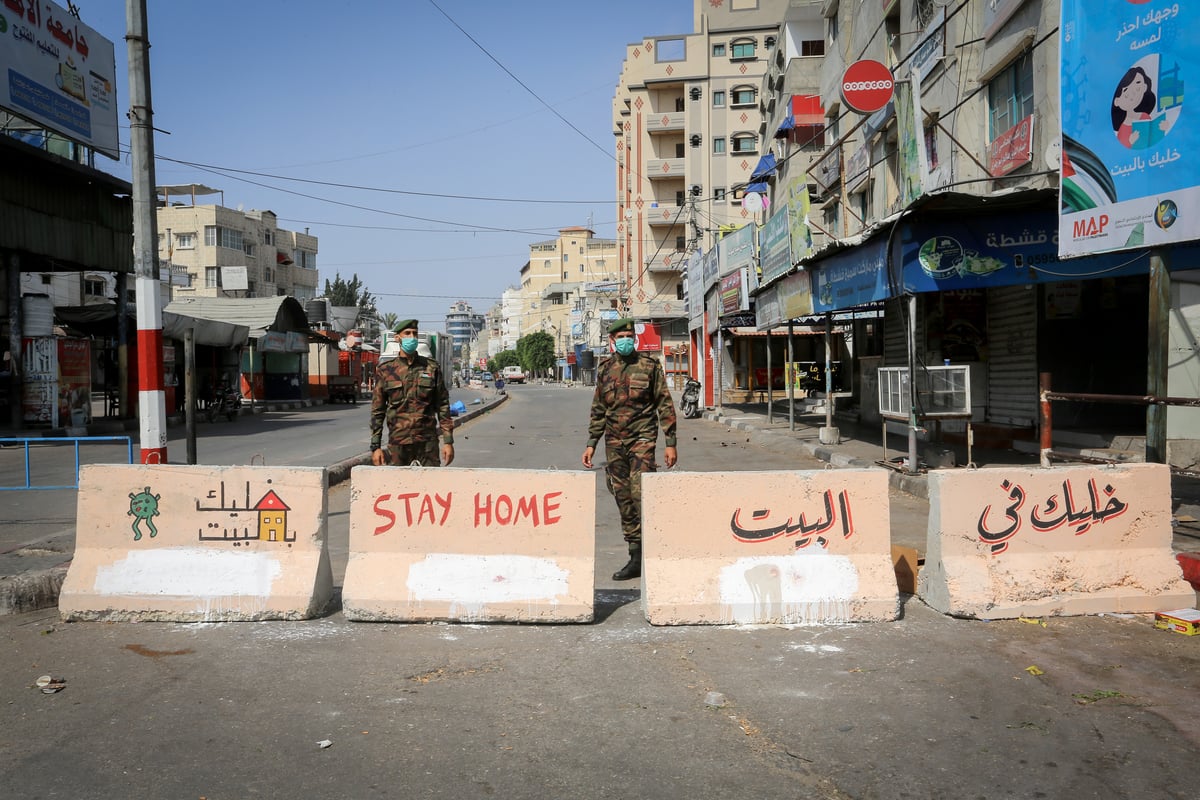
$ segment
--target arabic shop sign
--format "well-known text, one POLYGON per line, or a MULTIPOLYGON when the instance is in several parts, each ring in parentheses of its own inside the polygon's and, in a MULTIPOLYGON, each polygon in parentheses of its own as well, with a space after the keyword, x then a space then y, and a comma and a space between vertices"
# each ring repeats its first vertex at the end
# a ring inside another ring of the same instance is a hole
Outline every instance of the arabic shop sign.
POLYGON ((720 287, 720 310, 722 315, 748 310, 749 305, 746 289, 746 268, 721 278, 720 287))
POLYGON ((1009 173, 1032 160, 1033 135, 1033 114, 1023 119, 1007 131, 999 135, 989 146, 989 155, 988 170, 993 177, 1000 177, 1009 173))
POLYGON ((714 247, 709 252, 705 254, 701 267, 701 275, 703 286, 705 290, 714 285, 718 277, 719 262, 718 261, 718 248, 714 247))
POLYGON ((719 273, 722 277, 739 271, 743 268, 752 266, 754 261, 754 237, 755 227, 752 223, 748 223, 725 235, 718 244, 719 258, 719 273))
POLYGON ((762 283, 766 284, 787 273, 793 265, 790 247, 789 207, 785 206, 762 226, 760 233, 760 258, 762 273, 762 283))
MULTIPOLYGON (((1098 276, 1113 277, 1147 274, 1149 261, 1148 250, 1138 252, 1104 253, 1079 258, 1059 259, 1057 221, 1053 211, 1016 213, 999 216, 908 223, 903 229, 900 255, 903 263, 904 291, 917 293, 1079 280, 1098 276)), ((1200 250, 1198 246, 1181 245, 1176 248, 1179 263, 1191 263, 1186 255, 1200 250)))
POLYGON ((0 12, 0 106, 114 159, 119 159, 114 44, 49 0, 3 0, 0 12))
POLYGON ((813 311, 821 312, 842 310, 891 297, 887 281, 887 238, 881 236, 859 246, 841 252, 817 262, 813 283, 814 290, 813 311))

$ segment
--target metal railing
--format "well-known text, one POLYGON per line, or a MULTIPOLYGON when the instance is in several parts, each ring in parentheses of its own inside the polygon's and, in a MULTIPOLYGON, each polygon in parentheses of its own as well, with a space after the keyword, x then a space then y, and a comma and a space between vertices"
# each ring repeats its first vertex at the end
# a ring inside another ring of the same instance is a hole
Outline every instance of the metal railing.
POLYGON ((29 490, 48 490, 77 489, 80 464, 80 443, 92 444, 104 442, 125 444, 127 455, 127 463, 133 464, 133 453, 132 436, 86 436, 84 437, 39 437, 35 438, 15 437, 0 437, 0 447, 6 448, 12 445, 21 445, 23 452, 23 468, 24 484, 2 485, 0 491, 29 490), (72 483, 59 485, 36 485, 32 483, 31 452, 45 448, 57 450, 66 445, 72 445, 74 457, 74 468, 72 472, 72 483), (31 443, 38 446, 31 449, 31 443))
MULTIPOLYGON (((1040 437, 1039 446, 1041 466, 1048 467, 1052 459, 1079 461, 1094 463, 1114 463, 1118 460, 1053 450, 1053 437, 1051 401, 1099 402, 1103 403, 1146 406, 1155 405, 1190 407, 1200 407, 1200 398, 1164 397, 1153 395, 1125 395, 1051 391, 1051 373, 1039 373, 1040 422, 1040 437)), ((1173 472, 1191 475, 1198 474, 1192 471, 1171 467, 1173 472)))

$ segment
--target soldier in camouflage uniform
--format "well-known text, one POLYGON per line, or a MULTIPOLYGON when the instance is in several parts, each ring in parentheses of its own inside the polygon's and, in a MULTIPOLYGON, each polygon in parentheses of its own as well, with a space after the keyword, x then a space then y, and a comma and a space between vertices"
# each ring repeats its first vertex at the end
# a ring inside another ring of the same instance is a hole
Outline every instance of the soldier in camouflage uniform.
POLYGON ((415 462, 421 466, 434 467, 450 464, 454 459, 453 424, 449 409, 449 392, 437 362, 417 353, 418 322, 414 318, 398 322, 395 328, 400 337, 400 354, 392 360, 380 365, 373 394, 370 420, 372 463, 377 466, 388 465, 408 466, 415 462), (381 446, 384 421, 388 427, 388 442, 386 447, 381 446), (438 442, 439 427, 443 440, 439 461, 438 442))
POLYGON ((655 450, 660 422, 665 436, 664 461, 668 469, 677 463, 676 436, 676 413, 661 364, 651 356, 637 353, 634 338, 634 325, 632 319, 620 319, 609 328, 616 353, 597 369, 595 394, 591 407, 588 440, 582 458, 583 465, 590 470, 595 449, 603 435, 605 441, 607 462, 606 473, 607 484, 616 501, 630 555, 629 562, 611 577, 618 581, 641 577, 641 473, 656 471, 655 450))

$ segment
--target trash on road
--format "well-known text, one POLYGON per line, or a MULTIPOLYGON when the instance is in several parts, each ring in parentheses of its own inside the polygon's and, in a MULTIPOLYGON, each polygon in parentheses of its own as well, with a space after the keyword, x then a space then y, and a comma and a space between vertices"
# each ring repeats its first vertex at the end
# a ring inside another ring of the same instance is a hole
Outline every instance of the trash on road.
POLYGON ((1043 619, 1039 618, 1034 618, 1018 617, 1018 621, 1029 624, 1039 625, 1043 627, 1047 627, 1047 623, 1043 619))
POLYGON ((330 740, 326 739, 317 742, 318 747, 322 749, 326 749, 332 746, 333 742, 330 740))
POLYGON ((36 681, 36 685, 44 694, 53 694, 62 690, 66 685, 66 680, 62 678, 49 675, 42 675, 36 681))
POLYGON ((1167 630, 1191 636, 1200 634, 1200 610, 1194 609, 1180 609, 1172 611, 1156 612, 1154 624, 1156 628, 1167 630))
POLYGON ((1035 665, 1030 666, 1025 668, 1025 671, 1034 676, 1039 676, 1045 674, 1044 671, 1035 665))

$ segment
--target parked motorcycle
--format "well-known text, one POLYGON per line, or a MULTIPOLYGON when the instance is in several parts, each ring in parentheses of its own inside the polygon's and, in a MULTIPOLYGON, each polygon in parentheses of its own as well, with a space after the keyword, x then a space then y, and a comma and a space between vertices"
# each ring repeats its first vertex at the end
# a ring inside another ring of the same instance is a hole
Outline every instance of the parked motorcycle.
POLYGON ((681 398, 681 412, 685 418, 694 418, 698 416, 700 411, 700 394, 701 384, 696 380, 689 377, 686 380, 681 398))
POLYGON ((229 388, 219 388, 214 397, 206 409, 206 420, 211 423, 216 421, 219 416, 224 415, 229 421, 233 421, 240 412, 242 404, 242 397, 239 391, 229 388))

